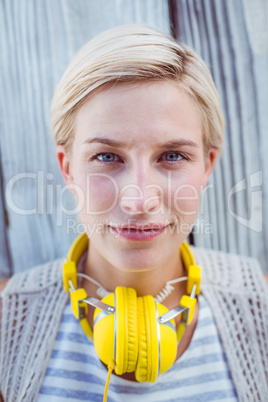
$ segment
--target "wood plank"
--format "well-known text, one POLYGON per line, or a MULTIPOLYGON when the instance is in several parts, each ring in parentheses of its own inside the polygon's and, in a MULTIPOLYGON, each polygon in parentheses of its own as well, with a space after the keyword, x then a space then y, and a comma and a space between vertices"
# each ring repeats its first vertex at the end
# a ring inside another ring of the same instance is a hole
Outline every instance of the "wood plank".
MULTIPOLYGON (((4 194, 3 184, 2 169, 0 171, 0 201, 1 199, 0 206, 0 281, 10 277, 12 274, 12 264, 10 254, 7 237, 8 229, 7 213, 5 209, 4 194)), ((0 153, 0 167, 1 165, 1 151, 0 153)))
POLYGON ((194 48, 205 60, 209 67, 220 95, 222 106, 226 120, 225 141, 223 156, 210 181, 211 188, 205 194, 205 206, 199 216, 199 221, 213 226, 213 233, 203 235, 201 228, 199 233, 194 233, 194 241, 196 245, 253 256, 259 259, 265 272, 268 272, 267 262, 268 202, 268 166, 267 161, 268 141, 267 137, 268 121, 267 115, 268 93, 268 30, 267 1, 258 0, 253 3, 248 0, 221 1, 177 0, 176 4, 177 16, 177 35, 178 39, 194 48), (254 18, 251 17, 254 10, 254 18))
MULTIPOLYGON (((75 218, 75 214, 62 216, 60 190, 64 187, 55 156, 55 148, 49 126, 49 116, 50 104, 56 84, 73 56, 82 45, 103 30, 126 23, 144 23, 154 26, 163 31, 169 32, 169 14, 168 5, 165 0, 128 0, 124 1, 112 0, 108 2, 104 0, 74 0, 57 1, 14 0, 0 2, 0 51, 2 60, 0 78, 0 110, 1 132, 0 143, 3 190, 9 185, 10 197, 0 209, 0 239, 2 248, 7 237, 13 267, 6 261, 7 256, 1 248, 0 272, 3 277, 29 268, 36 265, 65 255, 71 242, 78 233, 71 229, 67 232, 67 221, 75 218), (8 231, 2 225, 4 221, 3 214, 6 208, 10 225, 8 231), (27 216, 21 210, 27 210, 27 216), (24 177, 18 176, 24 172, 24 177)), ((64 193, 64 206, 69 210, 73 208, 73 200, 70 194, 64 193)))

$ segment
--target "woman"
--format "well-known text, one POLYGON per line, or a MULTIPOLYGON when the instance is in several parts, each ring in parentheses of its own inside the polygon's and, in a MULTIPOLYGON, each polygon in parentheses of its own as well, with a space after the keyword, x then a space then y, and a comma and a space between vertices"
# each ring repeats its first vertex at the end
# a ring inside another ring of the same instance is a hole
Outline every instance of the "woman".
POLYGON ((66 184, 77 200, 79 216, 86 232, 71 249, 62 275, 62 260, 58 260, 10 279, 2 293, 1 370, 1 392, 5 401, 36 400, 102 400, 108 364, 111 375, 108 399, 118 401, 142 399, 148 401, 197 400, 263 400, 268 393, 267 383, 268 375, 268 302, 267 291, 258 263, 252 259, 206 250, 188 249, 184 242, 191 231, 197 216, 200 199, 221 149, 224 124, 217 93, 207 67, 191 50, 158 31, 144 26, 135 25, 119 27, 101 34, 90 42, 79 52, 65 72, 52 100, 52 122, 59 165, 66 184), (94 322, 94 345, 83 333, 90 337, 94 322), (201 295, 200 290, 199 265, 202 270, 201 295), (99 307, 93 319, 94 309, 89 303, 99 307), (153 296, 162 304, 156 308, 153 296))

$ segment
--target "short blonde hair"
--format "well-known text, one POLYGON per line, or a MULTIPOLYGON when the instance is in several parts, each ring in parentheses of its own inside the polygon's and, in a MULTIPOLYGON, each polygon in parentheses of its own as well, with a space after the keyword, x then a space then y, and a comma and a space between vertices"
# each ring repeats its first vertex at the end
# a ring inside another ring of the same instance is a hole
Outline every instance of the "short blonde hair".
POLYGON ((153 28, 143 25, 134 24, 117 27, 102 33, 87 43, 77 54, 67 68, 55 92, 51 106, 51 122, 56 144, 62 144, 69 152, 74 136, 74 124, 77 111, 84 101, 98 89, 102 89, 106 84, 117 83, 136 83, 149 82, 153 80, 171 80, 175 82, 189 94, 201 115, 204 148, 205 152, 212 146, 221 149, 223 140, 224 122, 218 94, 209 71, 203 60, 199 57, 188 47, 176 41, 171 37, 153 28))

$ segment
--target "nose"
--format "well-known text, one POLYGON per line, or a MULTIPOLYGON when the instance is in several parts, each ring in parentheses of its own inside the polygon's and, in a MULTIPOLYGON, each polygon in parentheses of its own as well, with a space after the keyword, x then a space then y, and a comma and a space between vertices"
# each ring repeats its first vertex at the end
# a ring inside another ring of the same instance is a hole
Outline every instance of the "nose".
POLYGON ((120 206, 123 212, 133 215, 138 214, 146 214, 151 213, 151 214, 159 212, 161 205, 161 186, 157 182, 156 178, 147 170, 147 172, 140 168, 135 174, 130 174, 128 177, 128 181, 120 191, 120 206))

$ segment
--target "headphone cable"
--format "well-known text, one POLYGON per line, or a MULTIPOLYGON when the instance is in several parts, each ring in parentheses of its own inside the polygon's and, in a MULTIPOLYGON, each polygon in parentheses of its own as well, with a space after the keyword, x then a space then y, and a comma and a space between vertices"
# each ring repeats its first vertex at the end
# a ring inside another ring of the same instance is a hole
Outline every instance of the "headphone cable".
POLYGON ((111 360, 108 365, 108 373, 105 387, 103 399, 103 402, 106 402, 107 400, 107 396, 109 384, 110 378, 113 370, 115 366, 115 362, 112 360, 111 360))

